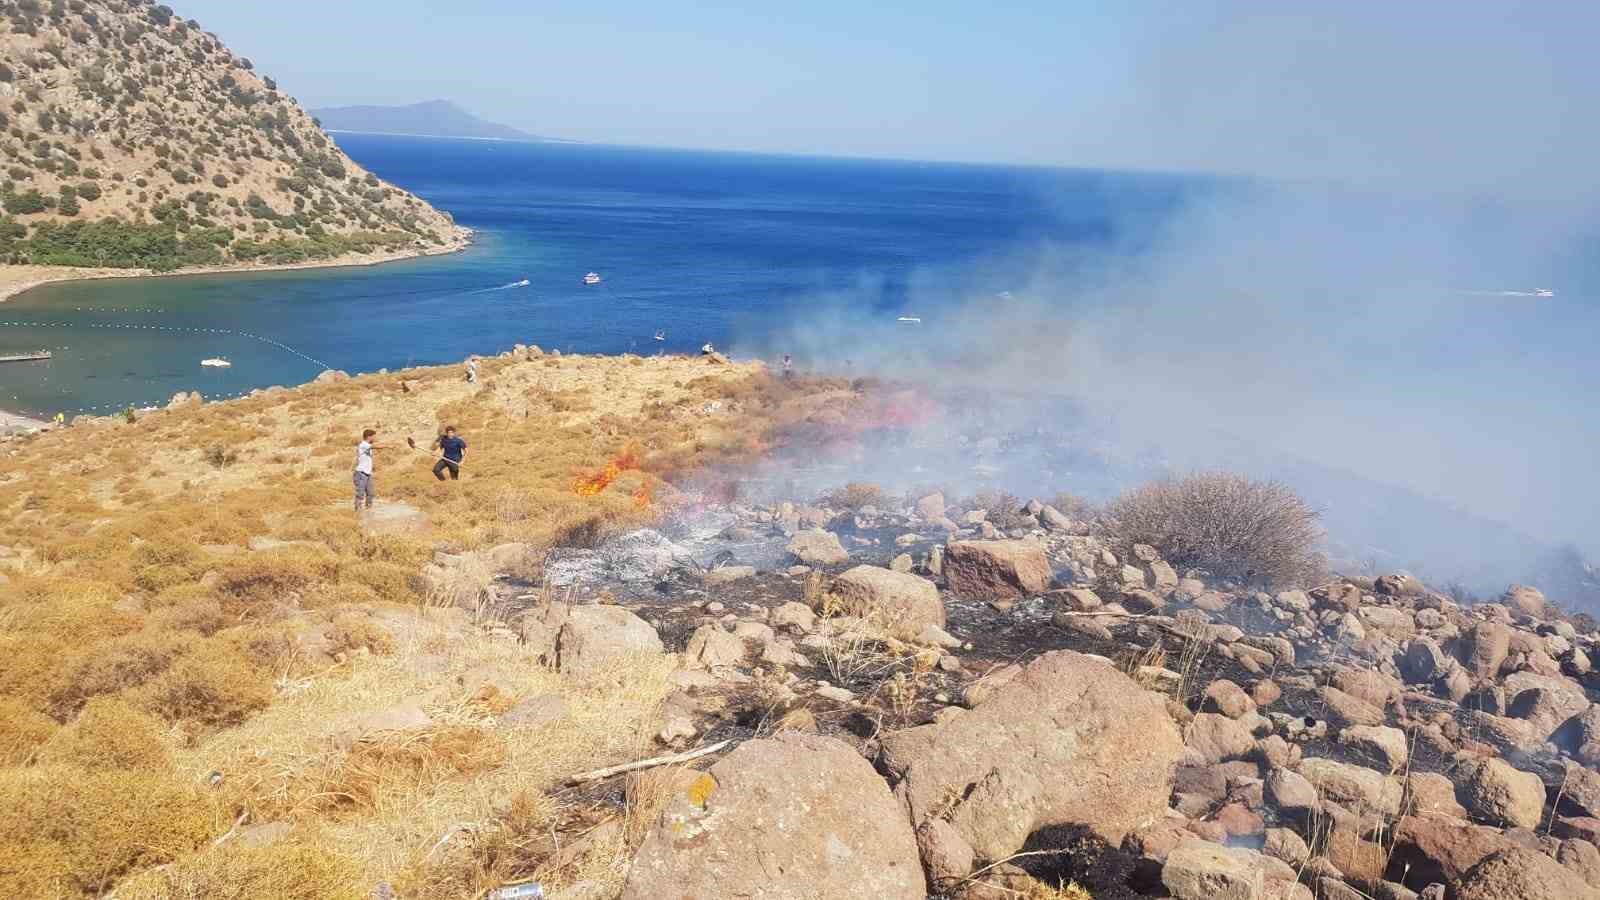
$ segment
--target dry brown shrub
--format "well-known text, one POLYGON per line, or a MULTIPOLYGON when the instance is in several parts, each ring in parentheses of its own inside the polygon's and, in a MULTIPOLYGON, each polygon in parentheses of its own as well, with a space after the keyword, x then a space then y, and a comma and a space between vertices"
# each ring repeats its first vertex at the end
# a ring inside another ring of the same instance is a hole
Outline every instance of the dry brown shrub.
POLYGON ((330 553, 305 547, 289 547, 247 554, 233 559, 220 570, 216 591, 231 607, 247 610, 282 599, 288 592, 304 590, 315 582, 336 580, 338 573, 338 560, 330 553))
POLYGON ((39 766, 0 771, 0 897, 54 897, 103 894, 124 874, 137 869, 167 863, 193 850, 212 835, 215 822, 210 805, 196 787, 173 781, 169 775, 136 771, 92 771, 66 766, 39 766))
POLYGON ((980 509, 986 512, 985 519, 996 527, 1002 529, 1016 528, 1031 524, 1023 509, 1025 503, 1015 495, 999 490, 984 490, 976 493, 972 498, 962 505, 972 509, 980 509))
POLYGON ((73 714, 89 699, 138 687, 165 672, 171 664, 194 645, 193 636, 180 633, 142 632, 118 640, 76 649, 61 663, 50 698, 52 712, 62 719, 73 714))
POLYGON ((1104 507, 1101 522, 1108 535, 1124 548, 1136 543, 1150 544, 1175 566, 1198 566, 1219 577, 1276 585, 1311 584, 1324 570, 1327 562, 1318 550, 1324 537, 1316 512, 1284 484, 1223 472, 1204 472, 1150 483, 1119 496, 1104 507))
POLYGON ((0 696, 0 767, 22 765, 30 761, 57 730, 58 726, 53 719, 15 698, 0 696))
POLYGON ((853 482, 827 493, 820 498, 825 505, 834 508, 843 509, 855 512, 867 506, 878 506, 884 502, 886 495, 883 489, 876 484, 861 482, 853 482))
POLYGON ((73 765, 92 771, 116 769, 166 771, 170 764, 170 754, 161 737, 162 723, 119 698, 106 697, 91 699, 80 712, 76 720, 61 730, 40 752, 42 762, 73 765))
POLYGON ((156 610, 147 618, 147 628, 154 631, 194 631, 204 636, 210 636, 231 624, 218 601, 208 596, 179 602, 156 610))
POLYGON ((369 735, 354 744, 341 758, 331 759, 328 768, 312 768, 299 774, 314 779, 314 783, 300 785, 301 791, 290 790, 290 795, 301 793, 303 805, 326 810, 374 810, 388 795, 412 793, 453 778, 474 775, 495 769, 506 761, 506 748, 496 735, 475 727, 457 726, 419 732, 382 732, 369 735))
POLYGON ((165 672, 140 690, 144 707, 170 721, 190 721, 213 727, 224 727, 236 724, 268 705, 273 697, 272 682, 226 642, 213 638, 200 643, 188 654, 180 658, 165 672))
POLYGON ((197 854, 162 869, 144 873, 119 886, 117 896, 123 900, 257 900, 264 897, 274 900, 358 900, 369 895, 360 882, 360 871, 349 862, 318 848, 295 844, 281 844, 260 848, 228 844, 217 850, 197 854))

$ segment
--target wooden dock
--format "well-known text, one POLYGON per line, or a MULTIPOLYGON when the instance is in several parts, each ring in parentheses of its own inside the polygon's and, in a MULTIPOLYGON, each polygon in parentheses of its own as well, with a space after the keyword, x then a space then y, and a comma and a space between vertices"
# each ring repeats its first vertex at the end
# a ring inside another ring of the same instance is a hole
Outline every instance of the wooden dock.
POLYGON ((0 363, 11 362, 36 361, 47 360, 52 359, 52 353, 47 350, 29 353, 9 354, 0 354, 0 363))

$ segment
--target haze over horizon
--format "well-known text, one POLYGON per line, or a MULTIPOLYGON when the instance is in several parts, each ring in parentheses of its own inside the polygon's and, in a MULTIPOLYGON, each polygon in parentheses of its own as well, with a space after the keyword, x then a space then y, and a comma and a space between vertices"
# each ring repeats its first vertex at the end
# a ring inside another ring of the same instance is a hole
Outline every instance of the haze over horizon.
MULTIPOLYGON (((826 1, 777 15, 727 4, 671 9, 636 3, 599 8, 489 0, 247 4, 184 0, 177 4, 309 107, 451 99, 480 117, 538 134, 603 143, 808 154, 1238 174, 1264 179, 1271 190, 1187 208, 1135 267, 1111 258, 1056 265, 1073 247, 1019 247, 1007 271, 1031 273, 1037 304, 1000 323, 986 301, 975 303, 967 339, 1009 349, 995 378, 1049 378, 1116 401, 1119 410, 1168 428, 1190 420, 1266 438, 1278 449, 1400 484, 1600 555, 1600 515, 1586 499, 1600 488, 1600 421, 1571 412, 1593 370, 1574 348, 1534 347, 1519 336, 1519 308, 1505 303, 1467 312, 1469 292, 1552 287, 1574 334, 1600 333, 1600 274, 1592 250, 1600 224, 1593 164, 1600 83, 1587 43, 1600 31, 1600 5, 1511 3, 1286 5, 1255 1, 1099 6, 1083 1, 976 7, 947 1, 868 8, 826 1)), ((795 338, 837 343, 813 315, 795 338)))
POLYGON ((775 16, 729 3, 674 9, 636 2, 604 7, 504 0, 357 0, 335 5, 289 0, 269 5, 180 0, 176 9, 217 33, 308 107, 451 100, 483 118, 534 133, 592 142, 811 154, 1235 173, 1288 178, 1360 179, 1388 174, 1491 184, 1547 168, 1550 153, 1569 172, 1594 148, 1594 129, 1579 118, 1600 92, 1582 43, 1600 27, 1600 11, 1591 6, 1484 3, 1441 8, 1363 3, 1289 8, 1253 0, 1186 4, 1180 9, 1142 2, 1107 9, 1084 0, 977 7, 948 1, 868 7, 825 1, 775 16))

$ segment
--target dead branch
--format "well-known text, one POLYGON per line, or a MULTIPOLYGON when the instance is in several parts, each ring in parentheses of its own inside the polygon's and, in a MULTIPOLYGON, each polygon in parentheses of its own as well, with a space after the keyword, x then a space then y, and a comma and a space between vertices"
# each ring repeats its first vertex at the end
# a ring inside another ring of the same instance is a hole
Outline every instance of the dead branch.
POLYGON ((731 738, 716 743, 685 752, 645 759, 581 773, 568 778, 565 784, 574 785, 606 778, 617 774, 664 765, 685 762, 717 752, 733 742, 731 738))

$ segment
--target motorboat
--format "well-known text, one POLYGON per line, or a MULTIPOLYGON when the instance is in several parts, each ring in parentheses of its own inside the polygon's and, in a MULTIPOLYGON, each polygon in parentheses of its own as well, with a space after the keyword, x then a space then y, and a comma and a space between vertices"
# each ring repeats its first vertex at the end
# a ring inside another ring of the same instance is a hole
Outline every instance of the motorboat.
POLYGON ((921 324, 922 320, 920 317, 914 316, 899 316, 896 321, 903 324, 921 324))
POLYGON ((585 274, 582 280, 584 285, 593 285, 601 283, 602 280, 599 274, 591 271, 585 274))
POLYGON ((216 357, 204 359, 199 364, 205 367, 215 367, 222 368, 231 367, 231 362, 224 358, 216 357))

